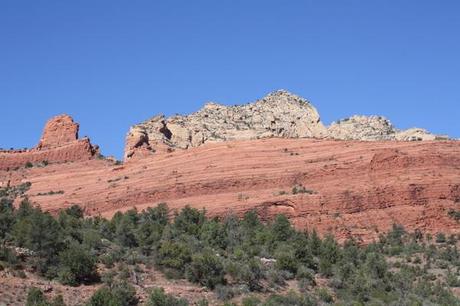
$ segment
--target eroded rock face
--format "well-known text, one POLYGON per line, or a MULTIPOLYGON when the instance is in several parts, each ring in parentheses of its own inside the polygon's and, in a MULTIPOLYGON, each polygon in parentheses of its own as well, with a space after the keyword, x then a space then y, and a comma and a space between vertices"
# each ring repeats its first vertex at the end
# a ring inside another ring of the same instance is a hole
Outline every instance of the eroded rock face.
POLYGON ((345 140, 360 140, 369 141, 386 140, 409 141, 420 141, 435 140, 448 139, 448 136, 442 136, 434 135, 423 129, 417 128, 413 128, 406 130, 399 130, 393 126, 389 120, 381 116, 360 116, 356 115, 349 118, 343 119, 333 123, 328 128, 329 138, 345 140))
POLYGON ((324 126, 316 109, 311 103, 300 97, 280 89, 253 103, 237 106, 226 106, 214 103, 208 103, 199 111, 186 116, 179 115, 167 118, 162 115, 156 116, 140 124, 132 126, 126 138, 125 161, 135 156, 144 157, 155 152, 171 150, 176 148, 185 149, 202 145, 209 142, 216 142, 238 140, 246 140, 264 138, 310 138, 372 141, 391 140, 406 141, 443 139, 448 138, 434 135, 425 130, 416 128, 403 131, 398 130, 386 118, 379 116, 355 116, 335 122, 328 127, 324 126))
POLYGON ((37 146, 38 149, 47 149, 62 146, 62 145, 76 141, 78 138, 79 124, 73 121, 72 117, 64 114, 51 118, 46 124, 42 136, 38 145, 37 146))
POLYGON ((60 115, 50 119, 46 124, 39 142, 35 148, 22 150, 8 150, 0 151, 0 170, 10 170, 37 163, 59 163, 75 161, 87 160, 92 158, 98 154, 98 147, 91 144, 89 138, 78 139, 79 124, 73 121, 72 117, 68 115, 60 115))
POLYGON ((216 142, 236 140, 244 140, 275 137, 286 138, 315 138, 327 136, 327 131, 320 119, 318 112, 307 100, 282 90, 271 93, 264 98, 252 103, 239 106, 226 106, 214 103, 208 103, 198 112, 185 116, 176 116, 168 118, 161 115, 155 117, 131 128, 126 140, 125 159, 133 156, 136 148, 140 142, 150 145, 152 151, 162 144, 172 148, 179 148, 183 149, 199 146, 209 142, 216 142))
POLYGON ((450 137, 443 135, 436 135, 432 134, 426 130, 425 129, 417 128, 412 128, 407 130, 399 131, 395 134, 395 138, 396 140, 405 141, 417 141, 438 140, 446 140, 450 137))
POLYGON ((111 216, 117 211, 123 211, 135 207, 140 210, 164 202, 174 209, 180 209, 187 205, 200 209, 204 207, 210 216, 241 215, 250 210, 255 210, 263 220, 269 220, 281 212, 289 218, 298 229, 316 229, 323 234, 330 232, 342 240, 353 237, 369 242, 398 222, 410 231, 417 229, 430 233, 460 234, 458 222, 450 217, 449 212, 457 209, 460 198, 460 141, 387 141, 430 139, 426 131, 418 129, 399 131, 384 118, 356 116, 327 128, 322 125, 318 113, 308 102, 282 90, 254 103, 241 106, 229 107, 211 103, 192 115, 167 118, 159 116, 131 128, 126 141, 128 163, 121 165, 105 159, 94 158, 98 151, 87 138, 78 139, 78 125, 67 115, 55 117, 47 124, 40 142, 36 148, 19 151, 0 151, 0 186, 12 186, 27 182, 33 184, 26 195, 45 210, 54 212, 74 204, 83 206, 86 214, 111 216), (49 166, 23 167, 28 162, 40 162, 49 161, 49 166), (57 194, 48 194, 53 190, 63 191, 57 194), (341 142, 331 138, 346 139, 341 142))
POLYGON ((379 116, 353 116, 333 123, 329 126, 328 131, 329 137, 334 139, 351 140, 391 140, 395 138, 393 136, 396 132, 396 130, 390 122, 390 121, 383 117, 379 116))
POLYGON ((209 217, 233 214, 243 216, 246 211, 255 210, 263 220, 270 220, 280 213, 285 214, 298 229, 316 229, 320 234, 332 233, 341 241, 352 237, 368 243, 390 229, 394 223, 402 224, 407 231, 420 230, 425 233, 460 234, 459 223, 448 215, 450 210, 459 210, 460 196, 460 141, 350 141, 272 138, 263 139, 209 143, 196 147, 163 154, 154 154, 120 165, 97 159, 57 164, 17 171, 0 171, 0 184, 16 185, 29 180, 32 185, 27 194, 33 203, 39 203, 44 210, 55 212, 73 204, 80 204, 88 215, 112 216, 116 212, 136 208, 140 211, 164 202, 173 210, 182 208, 188 205, 198 209, 205 208, 209 217), (62 194, 42 196, 51 190, 63 190, 62 194), (304 186, 295 190, 305 191, 293 192, 295 186, 304 186))

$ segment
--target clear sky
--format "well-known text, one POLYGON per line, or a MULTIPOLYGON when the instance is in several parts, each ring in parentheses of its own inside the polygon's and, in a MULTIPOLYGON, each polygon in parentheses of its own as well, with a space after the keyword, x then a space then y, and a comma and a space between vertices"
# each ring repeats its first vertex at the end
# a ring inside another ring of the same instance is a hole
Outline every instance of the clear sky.
POLYGON ((88 135, 108 155, 122 156, 124 138, 129 126, 161 113, 168 115, 196 111, 208 100, 230 105, 249 102, 277 89, 285 89, 307 98, 317 107, 325 123, 355 114, 380 114, 388 117, 399 128, 422 127, 437 133, 460 137, 460 1, 386 0, 357 1, 347 0, 288 1, 252 0, 116 1, 2 0, 0 7, 0 147, 30 147, 37 143, 44 124, 49 117, 62 113, 70 113, 81 125, 80 136, 88 135))

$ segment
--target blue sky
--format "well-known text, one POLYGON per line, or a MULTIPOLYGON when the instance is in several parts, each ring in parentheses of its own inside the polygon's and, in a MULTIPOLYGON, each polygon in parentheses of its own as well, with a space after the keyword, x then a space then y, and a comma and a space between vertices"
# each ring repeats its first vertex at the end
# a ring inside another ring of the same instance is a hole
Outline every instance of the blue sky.
POLYGON ((387 116, 399 128, 423 127, 437 133, 460 137, 460 1, 382 1, 320 0, 314 1, 227 0, 193 1, 118 1, 6 0, 0 3, 0 147, 30 147, 37 143, 44 124, 49 117, 62 113, 70 113, 81 125, 80 136, 88 135, 101 148, 103 154, 121 157, 125 135, 129 126, 158 114, 188 113, 198 109, 207 101, 234 104, 249 102, 281 87, 306 98, 317 107, 325 123, 355 114, 377 114, 387 116))

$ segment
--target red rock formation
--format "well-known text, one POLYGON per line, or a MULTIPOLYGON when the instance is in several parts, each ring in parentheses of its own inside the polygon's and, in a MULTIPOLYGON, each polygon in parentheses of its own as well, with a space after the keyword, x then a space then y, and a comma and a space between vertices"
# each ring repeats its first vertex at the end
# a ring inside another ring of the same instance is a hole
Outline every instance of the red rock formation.
POLYGON ((37 149, 46 149, 58 147, 78 140, 78 136, 79 124, 74 122, 72 118, 68 115, 63 114, 52 118, 46 123, 42 136, 38 145, 37 144, 37 149))
POLYGON ((108 161, 95 159, 8 172, 0 171, 0 182, 10 181, 13 185, 30 180, 32 186, 28 194, 32 201, 39 203, 46 210, 55 211, 73 204, 83 205, 88 215, 103 215, 109 217, 115 213, 135 207, 140 210, 164 201, 173 209, 179 209, 188 204, 197 208, 206 208, 209 215, 241 214, 254 208, 263 219, 267 220, 279 213, 285 213, 298 228, 316 228, 320 233, 333 232, 340 240, 353 236, 364 241, 370 241, 389 229, 393 223, 401 223, 409 230, 419 229, 425 232, 460 233, 460 224, 448 216, 449 209, 459 209, 460 195, 460 141, 400 142, 371 142, 295 139, 262 139, 208 144, 192 149, 151 154, 143 158, 135 159, 120 166, 108 161), (302 185, 308 190, 304 193, 292 194, 292 187, 302 185), (62 191, 64 193, 42 196, 50 191, 62 191))
POLYGON ((88 138, 78 139, 78 135, 79 125, 73 121, 71 117, 67 115, 59 115, 49 120, 46 124, 41 138, 38 144, 35 148, 26 150, 12 150, 0 151, 0 170, 8 170, 22 167, 28 163, 39 163, 45 161, 49 163, 60 163, 65 162, 87 160, 92 158, 97 154, 98 150, 97 146, 93 146, 88 138))

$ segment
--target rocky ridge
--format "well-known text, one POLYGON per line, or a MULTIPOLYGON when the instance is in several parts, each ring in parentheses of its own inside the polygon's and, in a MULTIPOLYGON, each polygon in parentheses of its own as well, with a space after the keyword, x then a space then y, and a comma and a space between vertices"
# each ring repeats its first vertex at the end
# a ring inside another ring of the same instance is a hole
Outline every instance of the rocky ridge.
POLYGON ((413 128, 405 130, 400 130, 394 127, 389 120, 381 116, 362 116, 356 115, 349 118, 343 119, 333 123, 328 128, 328 137, 333 139, 348 140, 379 141, 385 140, 400 141, 416 141, 439 140, 447 140, 448 136, 435 135, 430 133, 424 129, 418 128, 413 128))
POLYGON ((408 141, 446 139, 446 137, 433 135, 425 130, 416 128, 403 131, 396 129, 387 118, 379 116, 355 116, 335 122, 328 127, 324 126, 316 109, 309 101, 283 90, 278 90, 255 102, 238 106, 226 106, 215 103, 207 103, 203 108, 196 112, 185 116, 178 115, 167 118, 163 115, 158 115, 142 123, 131 127, 126 137, 125 160, 137 156, 144 157, 150 153, 158 151, 170 150, 176 148, 185 149, 202 145, 209 142, 256 139, 277 137, 282 138, 309 138, 374 141, 381 140, 393 140, 408 141))
POLYGON ((78 138, 79 124, 75 122, 69 115, 60 115, 52 118, 46 123, 42 136, 37 146, 31 149, 17 150, 0 150, 0 170, 11 170, 28 165, 32 165, 35 163, 58 163, 74 161, 87 160, 92 158, 97 155, 99 151, 98 147, 91 144, 90 139, 86 137, 81 139, 78 138))
POLYGON ((312 138, 323 137, 327 136, 327 130, 321 122, 319 114, 313 105, 304 99, 284 91, 276 91, 253 103, 237 106, 226 106, 215 103, 207 103, 201 110, 187 116, 178 115, 168 118, 163 115, 159 115, 131 128, 127 136, 125 154, 125 158, 131 158, 136 152, 136 148, 149 149, 153 151, 166 147, 183 149, 199 146, 208 142, 216 142, 238 140, 244 140, 275 137, 286 138, 312 138))
POLYGON ((0 186, 18 186, 26 182, 32 183, 26 195, 45 210, 56 213, 61 209, 77 203, 84 208, 87 215, 112 216, 115 212, 135 208, 141 210, 165 201, 173 211, 188 205, 197 208, 205 208, 209 216, 240 215, 253 209, 266 221, 281 213, 286 214, 297 228, 315 228, 322 234, 330 232, 340 240, 355 237, 367 243, 398 222, 411 231, 417 229, 429 233, 460 234, 459 221, 451 217, 457 213, 460 200, 460 141, 434 141, 440 138, 419 129, 399 131, 385 118, 355 116, 326 127, 322 124, 318 112, 310 103, 301 98, 283 91, 278 91, 255 103, 230 107, 209 103, 200 111, 188 116, 156 117, 140 125, 131 128, 127 143, 127 157, 131 161, 123 164, 110 159, 98 158, 98 147, 91 144, 88 138, 78 139, 78 125, 68 114, 52 118, 46 125, 38 145, 34 149, 0 151, 0 186), (427 140, 423 141, 393 141, 389 140, 427 140), (34 163, 48 162, 39 166, 34 163))

